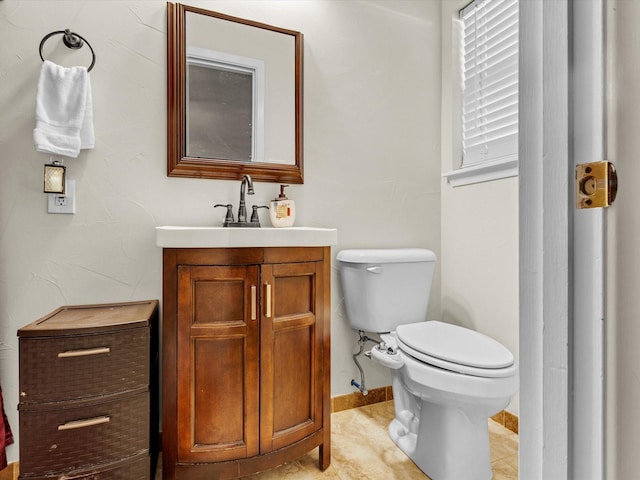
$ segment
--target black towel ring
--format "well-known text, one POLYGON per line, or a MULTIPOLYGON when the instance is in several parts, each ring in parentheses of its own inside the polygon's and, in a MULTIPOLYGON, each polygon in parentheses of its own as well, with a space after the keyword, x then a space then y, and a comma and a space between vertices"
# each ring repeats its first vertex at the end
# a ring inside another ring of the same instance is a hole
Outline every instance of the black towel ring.
POLYGON ((63 42, 66 47, 73 49, 79 49, 86 43, 90 50, 92 55, 92 61, 87 70, 88 72, 92 70, 96 60, 95 52, 87 40, 80 35, 67 29, 59 31, 55 31, 48 34, 40 41, 39 51, 40 57, 44 63, 44 59, 42 52, 42 49, 44 44, 52 35, 63 34, 63 42))

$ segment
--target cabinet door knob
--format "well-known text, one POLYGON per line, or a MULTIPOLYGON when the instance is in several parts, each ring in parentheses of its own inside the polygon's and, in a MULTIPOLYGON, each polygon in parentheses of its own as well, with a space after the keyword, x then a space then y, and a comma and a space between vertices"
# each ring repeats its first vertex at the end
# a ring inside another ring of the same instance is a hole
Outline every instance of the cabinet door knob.
POLYGON ((270 319, 271 315, 271 306, 272 302, 271 295, 271 286, 270 284, 266 284, 266 308, 265 317, 270 319))

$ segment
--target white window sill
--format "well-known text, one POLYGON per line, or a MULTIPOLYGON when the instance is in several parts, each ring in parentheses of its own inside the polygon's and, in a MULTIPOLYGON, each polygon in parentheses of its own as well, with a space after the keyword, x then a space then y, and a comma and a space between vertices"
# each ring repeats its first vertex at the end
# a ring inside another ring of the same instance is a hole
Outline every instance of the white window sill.
POLYGON ((507 160, 501 160, 479 164, 461 168, 453 171, 444 173, 442 176, 447 178, 449 184, 454 187, 490 181, 517 176, 518 174, 518 159, 509 159, 507 160))

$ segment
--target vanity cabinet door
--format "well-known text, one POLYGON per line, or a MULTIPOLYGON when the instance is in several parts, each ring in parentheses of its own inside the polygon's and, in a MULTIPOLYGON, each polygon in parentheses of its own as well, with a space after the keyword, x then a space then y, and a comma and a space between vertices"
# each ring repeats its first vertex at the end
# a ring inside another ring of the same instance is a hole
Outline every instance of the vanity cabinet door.
POLYGON ((323 308, 323 274, 322 261, 284 264, 265 264, 261 266, 262 299, 261 304, 260 380, 261 384, 260 405, 261 416, 260 427, 260 451, 264 454, 291 444, 308 436, 322 427, 323 408, 323 363, 322 358, 323 324, 317 320, 325 317, 319 309, 323 308))
POLYGON ((259 324, 258 305, 259 267, 255 265, 235 266, 208 266, 178 265, 177 283, 178 291, 177 314, 177 414, 178 462, 198 463, 217 462, 250 457, 259 454, 259 370, 259 324))

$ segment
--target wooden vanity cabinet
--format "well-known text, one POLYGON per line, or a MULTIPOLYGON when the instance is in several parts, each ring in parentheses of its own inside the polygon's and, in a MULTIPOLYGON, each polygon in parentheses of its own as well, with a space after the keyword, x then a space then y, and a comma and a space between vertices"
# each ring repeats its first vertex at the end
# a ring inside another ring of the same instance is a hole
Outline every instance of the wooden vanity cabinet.
POLYGON ((330 463, 330 247, 270 248, 164 249, 163 322, 163 475, 165 479, 214 479, 235 478, 271 468, 297 458, 316 447, 320 447, 319 467, 324 470, 330 463))

